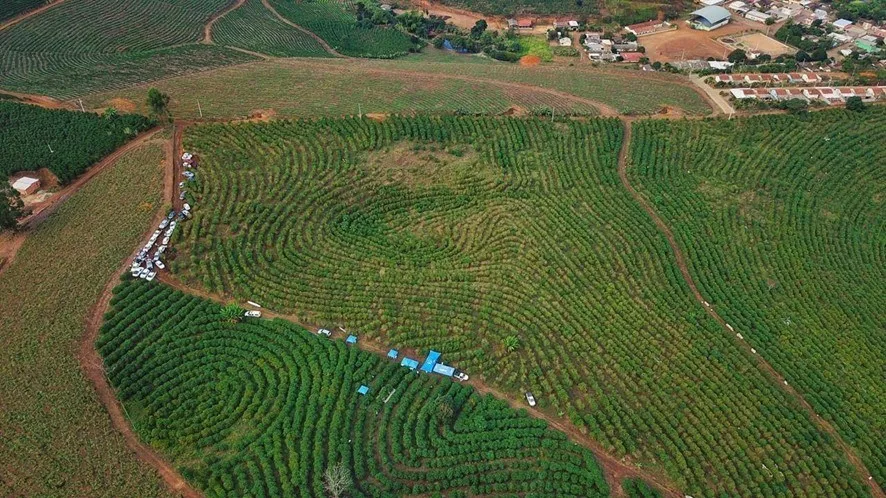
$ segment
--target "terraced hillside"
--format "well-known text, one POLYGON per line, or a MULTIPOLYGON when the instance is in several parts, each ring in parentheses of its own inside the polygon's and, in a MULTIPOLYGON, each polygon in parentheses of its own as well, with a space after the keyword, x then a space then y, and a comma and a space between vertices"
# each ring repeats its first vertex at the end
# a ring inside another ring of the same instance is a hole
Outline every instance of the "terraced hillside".
POLYGON ((309 35, 284 23, 263 6, 261 0, 246 0, 243 5, 228 13, 215 24, 212 31, 213 41, 221 45, 237 47, 273 56, 326 57, 331 56, 322 45, 309 35))
POLYGON ((739 120, 671 123, 641 122, 635 126, 631 176, 671 226, 688 256, 689 268, 703 294, 725 319, 802 393, 818 413, 833 423, 848 443, 858 449, 877 482, 886 482, 886 384, 884 380, 886 301, 886 205, 886 109, 877 106, 862 113, 839 111, 815 112, 804 118, 785 116, 763 116, 739 120))
POLYGON ((382 122, 354 119, 197 126, 188 130, 184 146, 201 157, 193 220, 180 231, 173 271, 187 283, 301 315, 303 323, 340 324, 367 337, 380 337, 395 346, 441 349, 456 364, 515 395, 531 389, 548 412, 562 415, 616 454, 666 472, 680 489, 693 496, 866 495, 866 489, 830 436, 820 433, 801 408, 759 370, 752 356, 738 349, 691 298, 665 239, 620 183, 615 164, 623 135, 620 121, 600 119, 557 123, 535 119, 391 116, 382 122))
POLYGON ((107 0, 75 1, 63 3, 0 32, 0 87, 31 93, 43 93, 63 98, 98 90, 123 87, 172 75, 189 74, 209 68, 255 60, 252 56, 215 46, 195 44, 202 38, 203 26, 212 15, 227 5, 227 0, 190 0, 172 3, 159 0, 107 0))
POLYGON ((37 8, 45 4, 47 0, 5 0, 0 6, 0 23, 18 15, 37 8))
POLYGON ((347 496, 468 495, 506 495, 607 497, 609 489, 591 453, 567 440, 563 434, 546 429, 545 423, 447 379, 418 375, 389 360, 316 335, 285 321, 250 320, 234 325, 223 318, 219 305, 158 285, 130 279, 118 286, 98 344, 110 376, 140 436, 169 455, 186 476, 211 496, 326 496, 324 474, 328 468, 342 463, 355 482, 347 496), (356 391, 363 384, 370 388, 365 397, 356 391))

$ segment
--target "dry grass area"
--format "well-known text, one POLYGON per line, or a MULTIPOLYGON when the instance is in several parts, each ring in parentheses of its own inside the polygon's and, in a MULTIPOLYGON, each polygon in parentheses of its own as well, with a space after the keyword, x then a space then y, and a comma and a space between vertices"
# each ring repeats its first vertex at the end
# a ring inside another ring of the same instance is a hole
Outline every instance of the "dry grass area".
MULTIPOLYGON (((794 53, 794 49, 770 37, 763 33, 754 32, 732 37, 726 37, 727 40, 720 39, 718 42, 729 45, 734 48, 739 48, 745 50, 759 51, 771 55, 775 57, 780 55, 794 53), (729 39, 733 39, 735 43, 727 43, 729 39)), ((773 28, 772 32, 776 31, 773 28)))

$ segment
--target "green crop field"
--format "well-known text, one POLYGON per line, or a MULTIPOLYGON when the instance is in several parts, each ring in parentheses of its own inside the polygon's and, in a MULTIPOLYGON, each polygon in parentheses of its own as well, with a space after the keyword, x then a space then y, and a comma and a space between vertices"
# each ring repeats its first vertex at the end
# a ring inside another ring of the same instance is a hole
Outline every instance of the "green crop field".
POLYGON ((316 34, 337 51, 349 56, 377 58, 391 58, 407 54, 414 46, 408 34, 393 28, 375 26, 371 28, 358 27, 353 1, 345 0, 317 0, 309 2, 294 0, 268 0, 270 5, 280 14, 292 22, 316 34))
POLYGON ((0 142, 3 146, 0 150, 0 174, 5 177, 22 170, 35 170, 46 167, 53 172, 61 183, 68 183, 97 161, 154 124, 152 120, 136 114, 102 117, 96 114, 61 110, 49 110, 31 105, 0 101, 0 142))
POLYGON ((455 496, 528 493, 532 496, 608 497, 608 487, 592 454, 538 420, 450 380, 415 373, 381 357, 314 334, 282 320, 248 320, 235 325, 223 318, 219 305, 158 285, 128 280, 117 288, 98 346, 104 358, 108 374, 142 438, 168 455, 186 477, 211 496, 324 496, 324 472, 330 467, 342 463, 354 478, 355 486, 346 496, 396 496, 429 494, 455 496), (360 384, 370 387, 366 396, 357 393, 360 384))
POLYGON ((97 91, 124 87, 173 75, 188 74, 220 66, 257 60, 252 56, 215 46, 195 45, 202 37, 204 25, 212 14, 225 6, 227 0, 194 0, 172 3, 156 0, 97 0, 93 1, 68 1, 0 32, 0 88, 32 93, 41 93, 64 98, 97 91))
POLYGON ((738 348, 693 300, 676 267, 668 243, 620 183, 615 162, 623 135, 620 121, 595 119, 554 123, 537 119, 393 116, 382 122, 356 119, 203 125, 188 129, 184 147, 201 155, 193 219, 178 233, 172 271, 188 284, 298 315, 301 322, 343 326, 368 338, 379 338, 394 346, 441 350, 456 365, 512 393, 532 389, 544 410, 565 417, 617 455, 665 472, 681 490, 694 496, 828 495, 863 496, 868 492, 831 438, 819 431, 800 407, 759 370, 751 354, 738 348))
POLYGON ((260 0, 247 0, 242 6, 230 12, 213 26, 212 38, 215 43, 242 48, 261 53, 276 56, 330 57, 330 55, 314 38, 282 22, 263 6, 260 0))
POLYGON ((0 338, 0 488, 0 496, 27 496, 156 497, 169 496, 154 473, 137 461, 113 426, 78 363, 78 348, 86 319, 107 281, 149 227, 151 217, 160 204, 162 151, 159 145, 150 145, 127 153, 117 163, 94 178, 28 236, 14 261, 0 275, 0 338))
POLYGON ((858 449, 877 482, 886 481, 886 384, 884 378, 886 299, 886 168, 886 108, 874 107, 861 114, 843 111, 814 112, 803 119, 789 116, 765 116, 729 121, 664 123, 642 122, 635 126, 632 177, 672 227, 688 256, 690 269, 705 297, 730 324, 802 393, 820 415, 831 421, 850 445, 858 449))
POLYGON ((25 12, 35 9, 47 3, 46 0, 4 0, 0 6, 0 22, 7 20, 25 12))
MULTIPOLYGON (((599 101, 625 113, 654 113, 664 106, 678 107, 691 114, 706 114, 711 110, 694 90, 667 77, 648 78, 636 71, 597 71, 571 67, 549 67, 527 68, 470 57, 442 57, 435 54, 431 56, 413 56, 397 61, 309 60, 277 60, 221 69, 197 75, 170 79, 151 84, 172 95, 172 112, 177 116, 191 118, 199 116, 196 99, 200 99, 204 117, 230 117, 247 116, 255 109, 272 109, 280 116, 328 116, 356 115, 359 107, 365 112, 454 112, 496 114, 515 106, 537 111, 556 109, 557 113, 584 114, 593 113, 587 100, 599 101)), ((141 104, 147 88, 143 86, 125 90, 97 93, 84 99, 87 106, 97 108, 118 96, 141 104)))

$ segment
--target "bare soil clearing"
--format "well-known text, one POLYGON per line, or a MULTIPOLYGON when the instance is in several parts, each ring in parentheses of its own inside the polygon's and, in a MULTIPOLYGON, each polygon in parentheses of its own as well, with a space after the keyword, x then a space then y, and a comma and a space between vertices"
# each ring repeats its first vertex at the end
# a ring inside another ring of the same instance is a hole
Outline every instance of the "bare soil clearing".
POLYGON ((723 27, 713 31, 693 30, 681 22, 677 30, 644 36, 640 39, 640 43, 646 48, 646 54, 652 61, 669 62, 698 59, 704 60, 708 57, 723 58, 731 49, 716 39, 720 37, 747 31, 750 27, 734 19, 730 23, 723 27))
POLYGON ((486 20, 489 28, 495 30, 507 30, 507 24, 505 18, 494 16, 488 16, 475 12, 445 5, 432 3, 427 0, 414 0, 410 6, 425 12, 429 15, 441 17, 447 20, 447 22, 464 29, 471 29, 478 20, 486 20))

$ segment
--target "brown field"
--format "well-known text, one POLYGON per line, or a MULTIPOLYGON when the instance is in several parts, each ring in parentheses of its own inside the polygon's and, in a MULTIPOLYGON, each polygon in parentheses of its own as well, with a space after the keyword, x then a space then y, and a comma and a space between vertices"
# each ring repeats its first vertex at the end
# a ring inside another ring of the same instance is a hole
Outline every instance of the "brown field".
POLYGON ((728 45, 732 48, 739 48, 747 50, 759 51, 771 55, 775 57, 779 55, 792 53, 796 51, 788 46, 770 37, 763 33, 754 32, 732 37, 735 43, 728 43, 722 40, 717 40, 723 44, 728 45))
POLYGON ((685 22, 679 21, 677 30, 641 37, 638 42, 646 48, 646 54, 652 61, 671 62, 683 60, 704 59, 710 57, 723 58, 731 49, 717 40, 717 38, 746 31, 749 27, 743 20, 733 18, 730 24, 710 32, 691 29, 685 22))

